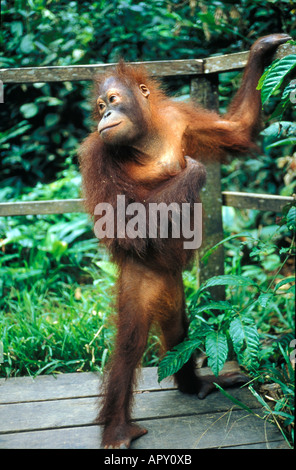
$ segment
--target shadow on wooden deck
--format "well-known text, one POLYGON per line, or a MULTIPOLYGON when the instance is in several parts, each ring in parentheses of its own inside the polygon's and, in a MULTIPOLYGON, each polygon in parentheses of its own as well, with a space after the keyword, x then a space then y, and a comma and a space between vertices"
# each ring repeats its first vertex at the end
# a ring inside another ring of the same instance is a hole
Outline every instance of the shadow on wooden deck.
MULTIPOLYGON (((176 390, 172 381, 168 379, 158 384, 156 368, 146 368, 142 370, 135 398, 133 417, 148 429, 148 434, 133 442, 132 449, 209 449, 213 448, 242 449, 264 449, 287 448, 285 441, 276 427, 253 415, 237 407, 219 392, 215 392, 202 401, 195 396, 185 395, 176 390)), ((99 376, 93 373, 71 373, 54 376, 41 376, 34 379, 27 377, 6 379, 0 379, 0 449, 99 449, 101 429, 92 423, 96 415, 97 394, 100 380, 99 376)), ((247 389, 234 388, 229 392, 259 414, 261 406, 247 389)))

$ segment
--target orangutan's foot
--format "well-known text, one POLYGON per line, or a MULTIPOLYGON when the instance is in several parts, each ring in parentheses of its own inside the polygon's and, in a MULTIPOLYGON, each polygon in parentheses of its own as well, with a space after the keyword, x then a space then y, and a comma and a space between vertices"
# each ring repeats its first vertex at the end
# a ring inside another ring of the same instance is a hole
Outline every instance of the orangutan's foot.
POLYGON ((131 441, 138 438, 147 433, 147 430, 133 423, 126 423, 118 425, 111 424, 106 427, 103 434, 102 443, 103 448, 108 449, 127 449, 130 447, 131 441))

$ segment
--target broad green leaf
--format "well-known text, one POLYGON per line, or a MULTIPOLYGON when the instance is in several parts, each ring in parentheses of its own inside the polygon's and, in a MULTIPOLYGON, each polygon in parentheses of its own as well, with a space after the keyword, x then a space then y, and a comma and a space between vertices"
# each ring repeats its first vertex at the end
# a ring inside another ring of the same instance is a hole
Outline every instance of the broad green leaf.
POLYGON ((286 99, 288 98, 291 103, 295 104, 294 98, 295 100, 296 86, 296 80, 294 79, 290 81, 290 82, 285 88, 282 94, 282 99, 286 99))
POLYGON ((276 269, 280 266, 281 262, 280 256, 276 254, 272 254, 267 256, 266 257, 263 261, 262 259, 262 264, 263 268, 267 271, 272 271, 276 269))
POLYGON ((235 353, 236 352, 238 360, 240 363, 250 368, 256 368, 258 365, 259 341, 259 337, 257 329, 255 324, 253 320, 247 317, 242 316, 240 317, 236 317, 231 323, 229 328, 229 332, 233 345, 235 353))
POLYGON ((227 358, 228 352, 228 348, 227 339, 224 333, 217 331, 212 331, 207 334, 206 339, 206 353, 208 360, 208 364, 215 376, 218 376, 224 365, 227 358))
POLYGON ((273 297, 273 293, 264 293, 262 294, 261 294, 257 300, 258 304, 264 308, 266 307, 269 302, 273 297))
POLYGON ((46 115, 44 119, 46 128, 52 127, 57 124, 59 120, 59 116, 56 114, 50 113, 46 115))
POLYGON ((262 87, 261 92, 262 104, 264 104, 270 97, 281 85, 283 81, 286 76, 296 65, 296 55, 294 54, 281 58, 276 64, 276 66, 271 68, 266 75, 262 87))
POLYGON ((296 207, 291 207, 286 217, 287 217, 287 225, 290 231, 291 230, 296 230, 296 207))
POLYGON ((199 315, 201 312, 209 310, 231 310, 234 308, 233 307, 229 302, 225 301, 219 301, 215 302, 212 302, 208 304, 200 306, 196 308, 194 308, 193 313, 195 315, 199 315))
POLYGON ((35 116, 38 112, 38 107, 33 103, 29 103, 22 105, 20 108, 20 110, 25 118, 30 118, 35 116))
POLYGON ((247 277, 239 275, 219 275, 221 276, 216 276, 211 278, 205 283, 201 289, 202 290, 218 285, 231 285, 240 287, 243 286, 250 286, 250 285, 254 287, 259 288, 256 282, 255 282, 251 279, 247 277))
POLYGON ((265 136, 269 137, 280 138, 289 136, 296 132, 296 124, 290 121, 282 121, 278 122, 275 122, 270 125, 259 134, 265 136))
POLYGON ((186 340, 178 345, 171 351, 167 352, 167 353, 160 363, 158 369, 158 381, 160 382, 168 376, 172 375, 178 371, 189 359, 195 350, 199 347, 201 343, 200 339, 195 338, 195 339, 186 340))
POLYGON ((11 32, 14 37, 21 37, 23 33, 23 31, 24 25, 19 21, 13 21, 11 24, 11 32))
POLYGON ((229 332, 234 348, 235 352, 238 352, 243 348, 244 344, 244 338, 245 338, 243 326, 241 321, 239 317, 235 317, 230 324, 229 328, 229 332))
POLYGON ((260 78, 258 82, 258 84, 256 88, 257 90, 261 90, 264 84, 264 82, 267 76, 271 71, 272 69, 276 67, 280 59, 276 59, 278 60, 273 61, 266 69, 260 78))
POLYGON ((29 54, 34 51, 34 47, 35 48, 33 40, 34 40, 34 35, 30 33, 30 34, 25 35, 22 39, 20 43, 20 48, 23 54, 29 54))

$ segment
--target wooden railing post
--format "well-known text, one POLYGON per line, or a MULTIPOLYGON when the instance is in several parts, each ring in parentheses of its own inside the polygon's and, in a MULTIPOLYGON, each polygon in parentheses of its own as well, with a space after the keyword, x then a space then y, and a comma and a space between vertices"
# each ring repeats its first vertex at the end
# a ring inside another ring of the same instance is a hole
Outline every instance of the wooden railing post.
MULTIPOLYGON (((224 274, 224 253, 223 246, 218 247, 209 258, 206 264, 201 261, 201 259, 207 250, 223 239, 222 210, 221 176, 220 163, 216 162, 206 163, 207 175, 207 182, 201 193, 201 199, 203 206, 203 241, 198 253, 197 259, 199 270, 199 276, 198 285, 213 276, 224 274)), ((199 104, 208 109, 218 110, 218 74, 211 74, 196 78, 191 80, 191 98, 199 104)), ((213 296, 217 299, 224 299, 224 288, 219 286, 212 291, 213 296)))

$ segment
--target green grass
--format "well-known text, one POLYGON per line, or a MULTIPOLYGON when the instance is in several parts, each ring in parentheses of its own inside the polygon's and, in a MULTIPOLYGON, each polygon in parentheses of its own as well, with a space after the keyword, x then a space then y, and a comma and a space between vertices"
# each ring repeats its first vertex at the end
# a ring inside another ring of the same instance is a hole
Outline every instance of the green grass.
MULTIPOLYGON (((3 347, 4 361, 0 366, 0 376, 5 377, 83 371, 102 370, 113 348, 115 332, 115 312, 112 300, 115 298, 114 286, 116 277, 114 267, 108 260, 103 250, 98 248, 97 240, 87 239, 70 244, 62 254, 56 244, 53 251, 33 247, 28 248, 18 246, 14 253, 9 253, 10 247, 0 255, 0 274, 2 271, 2 297, 0 301, 0 338, 3 347)), ((160 340, 152 331, 143 361, 145 365, 155 365, 158 361, 157 353, 160 347, 160 340)))
POLYGON ((54 372, 69 372, 100 369, 108 356, 110 348, 110 325, 108 319, 110 311, 107 281, 103 280, 96 285, 88 285, 68 284, 60 285, 56 291, 39 291, 40 281, 33 285, 31 289, 12 292, 1 320, 1 332, 4 354, 4 362, 1 366, 1 376, 46 374, 54 372))

